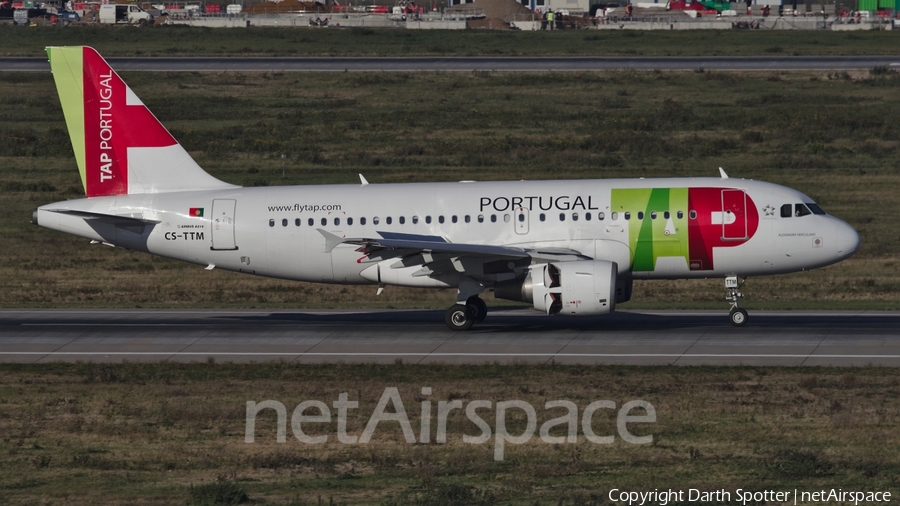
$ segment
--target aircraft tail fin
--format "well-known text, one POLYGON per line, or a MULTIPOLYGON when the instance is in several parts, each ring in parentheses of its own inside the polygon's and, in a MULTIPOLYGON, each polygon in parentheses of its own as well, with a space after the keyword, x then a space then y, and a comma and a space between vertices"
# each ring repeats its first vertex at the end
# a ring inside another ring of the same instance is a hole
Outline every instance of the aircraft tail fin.
POLYGON ((91 47, 76 46, 72 47, 48 47, 47 51, 86 195, 90 197, 99 196, 235 188, 231 185, 212 177, 201 168, 98 53, 91 47))

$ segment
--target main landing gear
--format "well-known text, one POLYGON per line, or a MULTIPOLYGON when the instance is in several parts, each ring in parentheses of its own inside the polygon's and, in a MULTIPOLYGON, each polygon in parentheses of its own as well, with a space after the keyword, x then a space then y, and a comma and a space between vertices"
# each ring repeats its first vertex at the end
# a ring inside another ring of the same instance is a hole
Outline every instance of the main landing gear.
POLYGON ((726 298, 731 305, 730 316, 731 323, 735 326, 743 326, 747 323, 748 317, 747 311, 739 307, 738 300, 744 296, 739 290, 743 283, 738 280, 737 276, 732 275, 725 278, 726 298))
POLYGON ((485 286, 478 282, 467 276, 461 276, 458 287, 457 303, 449 308, 445 315, 445 323, 450 330, 461 331, 469 330, 473 324, 483 321, 487 313, 487 307, 484 301, 478 297, 485 290, 485 286))
POLYGON ((470 329, 474 323, 479 323, 485 319, 487 312, 487 307, 485 302, 476 295, 468 298, 465 305, 461 304, 456 304, 448 309, 445 315, 445 323, 451 330, 462 331, 470 329))

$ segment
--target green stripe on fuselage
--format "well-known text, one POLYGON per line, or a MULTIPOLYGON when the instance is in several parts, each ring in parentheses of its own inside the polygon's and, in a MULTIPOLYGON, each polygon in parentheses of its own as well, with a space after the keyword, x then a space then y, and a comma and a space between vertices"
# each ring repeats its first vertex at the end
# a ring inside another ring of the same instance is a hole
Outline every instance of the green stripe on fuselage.
POLYGON ((625 212, 631 213, 628 223, 629 243, 633 271, 655 271, 657 260, 661 257, 682 257, 687 265, 688 247, 687 208, 688 192, 686 188, 648 188, 644 189, 613 189, 611 197, 611 210, 618 212, 621 219, 625 212), (682 212, 682 219, 677 218, 678 210, 682 212), (670 215, 668 219, 664 218, 667 210, 670 215))

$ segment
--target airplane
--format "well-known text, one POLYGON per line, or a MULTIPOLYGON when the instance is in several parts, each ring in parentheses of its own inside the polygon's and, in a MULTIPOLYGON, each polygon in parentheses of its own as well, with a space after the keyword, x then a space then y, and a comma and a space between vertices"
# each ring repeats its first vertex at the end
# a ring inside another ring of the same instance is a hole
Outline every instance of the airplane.
POLYGON ((720 168, 720 177, 371 184, 360 174, 360 184, 240 188, 206 174, 94 48, 79 46, 46 49, 87 197, 44 205, 33 210, 32 223, 108 245, 163 256, 214 268, 297 281, 376 285, 378 294, 388 285, 457 290, 456 303, 445 312, 445 323, 451 330, 467 330, 485 318, 488 309, 480 294, 492 290, 496 298, 524 302, 549 315, 603 315, 630 299, 634 280, 657 279, 724 278, 731 324, 742 327, 748 320, 747 311, 739 306, 740 288, 748 277, 797 272, 833 264, 851 256, 859 248, 860 236, 850 225, 826 213, 811 198, 793 189, 768 182, 731 178, 720 168))

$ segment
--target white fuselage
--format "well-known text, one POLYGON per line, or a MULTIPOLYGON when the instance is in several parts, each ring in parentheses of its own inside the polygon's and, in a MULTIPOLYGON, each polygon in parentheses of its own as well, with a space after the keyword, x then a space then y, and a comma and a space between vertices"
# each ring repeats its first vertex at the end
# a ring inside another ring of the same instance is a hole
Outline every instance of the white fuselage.
MULTIPOLYGON (((429 287, 457 286, 455 276, 412 276, 420 267, 398 267, 396 259, 372 262, 349 243, 328 250, 322 231, 344 238, 378 238, 382 232, 443 237, 447 242, 567 250, 589 257, 617 262, 620 278, 660 279, 766 275, 810 269, 841 261, 857 250, 859 238, 855 230, 841 220, 824 214, 782 216, 782 206, 813 203, 808 197, 792 189, 770 183, 737 179, 652 179, 582 180, 345 185, 234 188, 227 190, 124 195, 73 200, 40 206, 35 215, 40 225, 112 245, 217 268, 301 281, 353 284, 379 283, 429 287), (73 210, 147 220, 147 224, 123 226, 54 211, 73 210), (729 201, 737 202, 734 213, 728 209, 729 201)), ((466 275, 488 284, 500 278, 477 266, 467 265, 466 275)))

